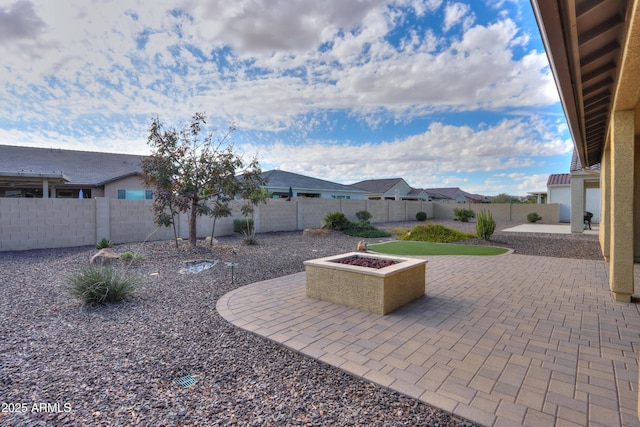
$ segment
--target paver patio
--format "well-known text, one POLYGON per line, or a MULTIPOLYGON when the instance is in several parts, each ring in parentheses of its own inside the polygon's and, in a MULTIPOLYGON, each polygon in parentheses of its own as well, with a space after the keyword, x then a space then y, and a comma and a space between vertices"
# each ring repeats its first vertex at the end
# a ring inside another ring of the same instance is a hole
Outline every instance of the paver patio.
MULTIPOLYGON (((248 285, 233 291, 218 300, 217 309, 231 323, 383 386, 388 387, 485 426, 640 426, 637 414, 638 382, 638 359, 640 348, 640 315, 636 301, 629 304, 614 302, 608 288, 608 264, 602 261, 566 259, 510 254, 496 257, 427 257, 426 296, 386 316, 381 316, 305 297, 305 272, 248 285)), ((636 265, 635 280, 640 282, 640 269, 636 265)))

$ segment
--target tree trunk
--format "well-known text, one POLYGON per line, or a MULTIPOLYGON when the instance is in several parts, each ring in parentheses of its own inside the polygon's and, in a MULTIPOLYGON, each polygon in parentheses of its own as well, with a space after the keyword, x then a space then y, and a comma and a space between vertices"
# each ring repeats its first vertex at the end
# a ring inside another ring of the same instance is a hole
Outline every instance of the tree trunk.
POLYGON ((195 209, 192 204, 190 211, 189 226, 189 241, 192 246, 196 246, 197 245, 197 241, 196 239, 197 235, 196 230, 196 209, 195 209))

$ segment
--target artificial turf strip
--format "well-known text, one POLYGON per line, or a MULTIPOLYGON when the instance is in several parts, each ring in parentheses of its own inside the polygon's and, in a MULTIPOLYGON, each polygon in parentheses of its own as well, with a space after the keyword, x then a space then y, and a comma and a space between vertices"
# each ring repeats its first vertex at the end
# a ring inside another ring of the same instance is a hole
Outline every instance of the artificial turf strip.
POLYGON ((393 241, 379 244, 372 244, 368 245, 368 249, 374 252, 385 254, 398 255, 432 256, 441 255, 466 255, 487 256, 498 255, 506 253, 508 249, 490 246, 468 245, 462 245, 442 243, 407 241, 393 241))

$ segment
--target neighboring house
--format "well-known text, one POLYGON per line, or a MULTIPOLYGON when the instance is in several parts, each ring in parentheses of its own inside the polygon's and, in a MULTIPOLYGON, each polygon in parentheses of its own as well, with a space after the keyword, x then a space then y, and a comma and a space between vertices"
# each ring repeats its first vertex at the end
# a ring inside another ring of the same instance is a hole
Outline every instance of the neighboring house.
POLYGON ((125 199, 152 199, 152 192, 146 189, 140 177, 142 156, 95 152, 0 145, 0 197, 70 198, 79 198, 81 194, 83 198, 103 197, 125 199))
POLYGON ((433 195, 432 200, 448 203, 491 203, 491 199, 489 197, 476 194, 467 193, 456 186, 451 188, 428 188, 423 191, 433 195))
POLYGON ((577 209, 578 215, 573 216, 573 220, 579 223, 572 226, 572 231, 583 228, 583 216, 586 211, 593 213, 592 222, 599 223, 601 215, 601 205, 600 176, 601 164, 598 163, 589 167, 583 168, 576 151, 574 150, 570 167, 571 179, 571 209, 577 209))
POLYGON ((346 199, 365 199, 367 191, 348 185, 344 185, 285 171, 281 170, 271 170, 262 173, 261 175, 267 182, 264 188, 271 193, 273 198, 288 198, 290 194, 294 197, 321 198, 346 199))
POLYGON ((364 190, 368 193, 366 198, 370 200, 422 200, 426 201, 430 200, 428 195, 423 189, 415 189, 408 185, 404 179, 400 178, 392 178, 388 179, 377 179, 361 181, 350 185, 364 190))
POLYGON ((600 173, 600 163, 591 167, 583 169, 580 164, 577 154, 574 149, 574 151, 569 174, 554 174, 549 176, 547 184, 549 196, 549 203, 558 203, 560 207, 559 212, 559 222, 571 222, 571 213, 574 208, 578 210, 579 216, 575 219, 580 223, 575 228, 582 227, 582 218, 585 212, 589 212, 593 214, 592 223, 599 223, 601 214, 600 173))
POLYGON ((551 204, 559 204, 559 222, 569 223, 571 219, 571 190, 570 186, 571 182, 571 175, 567 173, 565 174, 553 174, 549 176, 547 183, 548 203, 551 204))

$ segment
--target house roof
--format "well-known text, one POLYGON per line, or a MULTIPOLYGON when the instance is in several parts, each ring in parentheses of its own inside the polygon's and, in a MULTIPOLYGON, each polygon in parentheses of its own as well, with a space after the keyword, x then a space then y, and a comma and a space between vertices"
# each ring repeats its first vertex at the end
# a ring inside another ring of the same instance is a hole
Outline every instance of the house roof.
POLYGON ((424 190, 428 193, 434 193, 442 195, 446 198, 453 199, 457 198, 458 193, 461 193, 467 199, 476 202, 488 201, 489 199, 485 196, 476 194, 472 194, 464 191, 457 187, 451 187, 447 188, 429 188, 424 190))
POLYGON ((387 179, 378 179, 366 180, 351 184, 354 187, 373 193, 380 193, 384 194, 389 190, 395 185, 403 180, 403 178, 391 178, 387 179))
POLYGON ((140 163, 144 156, 108 153, 14 146, 0 145, 0 171, 4 174, 40 174, 44 175, 57 174, 63 174, 68 180, 67 185, 100 186, 112 181, 141 173, 141 167, 140 163))
POLYGON ((547 186, 558 185, 570 185, 571 181, 571 175, 569 174, 553 174, 551 175, 550 175, 547 182, 547 186))
POLYGON ((554 0, 533 0, 531 1, 572 136, 581 164, 586 167, 600 164, 607 136, 607 127, 612 111, 632 109, 637 102, 640 83, 637 78, 638 55, 633 53, 638 47, 640 24, 633 14, 640 12, 640 4, 634 1, 620 0, 588 0, 576 1, 554 0), (626 90, 620 91, 621 86, 626 90))
POLYGON ((262 173, 261 177, 266 180, 268 188, 280 188, 286 190, 290 187, 298 189, 325 191, 334 191, 358 193, 366 194, 366 191, 349 185, 345 185, 294 173, 281 170, 271 170, 262 173))
MULTIPOLYGON (((572 159, 570 167, 570 172, 581 171, 583 170, 579 157, 576 150, 574 149, 572 157, 572 159)), ((601 169, 601 163, 597 163, 597 164, 590 166, 584 169, 591 171, 600 171, 601 169)))

